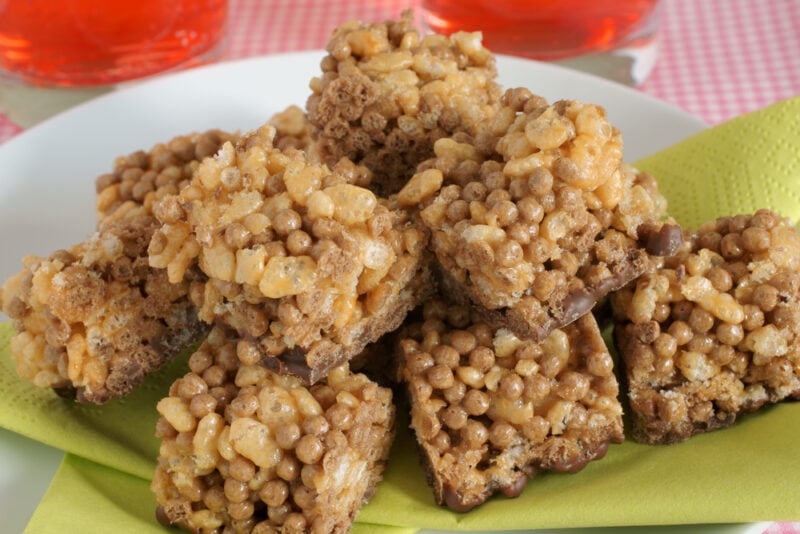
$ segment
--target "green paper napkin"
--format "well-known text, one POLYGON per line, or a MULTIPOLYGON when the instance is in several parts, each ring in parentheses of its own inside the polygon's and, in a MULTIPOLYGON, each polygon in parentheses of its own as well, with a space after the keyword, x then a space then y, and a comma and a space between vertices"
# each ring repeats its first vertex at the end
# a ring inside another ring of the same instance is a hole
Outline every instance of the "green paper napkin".
POLYGON ((658 180, 661 190, 669 200, 669 212, 682 224, 693 228, 715 217, 741 213, 752 213, 761 208, 769 208, 796 221, 800 218, 800 95, 701 132, 667 149, 636 162, 639 168, 651 172, 658 180))
POLYGON ((170 385, 176 377, 188 372, 185 359, 175 359, 150 378, 125 399, 118 399, 101 406, 82 404, 58 397, 50 390, 36 388, 18 376, 8 349, 8 341, 14 332, 9 323, 0 324, 0 353, 0 426, 65 451, 145 480, 152 476, 159 445, 153 436, 158 415, 154 409, 156 403, 167 394, 170 385))
MULTIPOLYGON (((149 481, 101 465, 71 454, 67 454, 34 516, 25 532, 36 533, 56 532, 60 533, 107 534, 111 531, 115 534, 161 534, 172 531, 160 526, 154 519, 154 506, 149 488, 149 481)), ((372 525, 362 522, 353 530, 353 534, 408 534, 416 530, 382 525, 372 525)))
MULTIPOLYGON (((401 422, 385 476, 371 502, 361 510, 353 532, 392 534, 413 532, 418 528, 465 530, 499 530, 596 526, 750 522, 766 520, 800 520, 800 502, 796 490, 800 477, 796 451, 800 438, 800 403, 787 402, 742 417, 732 428, 695 437, 679 445, 652 447, 629 442, 611 447, 605 459, 591 463, 579 474, 543 474, 531 481, 519 499, 495 498, 467 514, 456 514, 434 505, 405 423, 401 422)), ((0 325, 0 426, 69 451, 27 529, 28 533, 101 532, 165 532, 152 518, 155 504, 149 491, 149 480, 159 446, 152 433, 157 416, 154 407, 176 377, 186 372, 185 357, 177 359, 127 398, 99 407, 78 405, 32 386, 16 376, 8 349, 11 325, 0 325)), ((710 129, 635 164, 655 175, 670 202, 670 212, 683 224, 691 226, 720 215, 751 212, 767 206, 797 221, 800 210, 800 96, 710 129)))

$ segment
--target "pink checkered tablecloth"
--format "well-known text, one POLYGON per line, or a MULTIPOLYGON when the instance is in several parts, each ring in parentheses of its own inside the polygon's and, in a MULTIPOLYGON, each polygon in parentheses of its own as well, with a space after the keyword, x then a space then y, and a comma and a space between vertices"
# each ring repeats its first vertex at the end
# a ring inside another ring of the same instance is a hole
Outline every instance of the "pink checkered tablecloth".
MULTIPOLYGON (((659 58, 651 76, 639 89, 714 124, 800 93, 800 0, 663 0, 659 58)), ((230 35, 225 60, 272 53, 323 48, 333 27, 349 19, 374 20, 397 17, 402 8, 415 5, 415 0, 231 0, 230 35)), ((0 144, 23 130, 0 112, 0 144)))

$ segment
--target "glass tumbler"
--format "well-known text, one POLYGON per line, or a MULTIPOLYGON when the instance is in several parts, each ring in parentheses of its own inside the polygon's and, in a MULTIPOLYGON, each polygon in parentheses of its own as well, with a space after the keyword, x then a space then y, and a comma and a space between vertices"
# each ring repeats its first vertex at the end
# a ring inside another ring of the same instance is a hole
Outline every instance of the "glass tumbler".
POLYGON ((0 0, 0 77, 34 86, 64 86, 69 87, 106 85, 142 77, 169 70, 199 64, 215 58, 220 52, 224 38, 227 16, 227 0, 0 0))
POLYGON ((658 0, 421 0, 423 23, 434 32, 448 34, 461 30, 483 32, 485 46, 494 52, 525 57, 538 60, 559 62, 627 83, 636 84, 644 80, 655 62, 656 52, 656 31, 658 24, 658 0))

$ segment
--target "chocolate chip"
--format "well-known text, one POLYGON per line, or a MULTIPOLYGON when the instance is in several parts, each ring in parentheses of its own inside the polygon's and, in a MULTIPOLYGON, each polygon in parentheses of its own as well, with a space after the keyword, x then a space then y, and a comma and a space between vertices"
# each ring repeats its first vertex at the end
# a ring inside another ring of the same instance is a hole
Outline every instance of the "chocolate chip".
POLYGON ((75 387, 70 384, 64 386, 54 387, 53 390, 57 395, 63 398, 73 400, 76 398, 77 391, 75 387))
POLYGON ((471 502, 464 502, 461 495, 449 485, 445 485, 443 488, 443 500, 447 507, 456 512, 465 513, 486 501, 486 495, 480 496, 471 502))
POLYGON ((613 275, 602 279, 594 288, 594 293, 599 296, 605 296, 614 291, 618 290, 629 282, 631 279, 630 273, 626 270, 616 275, 613 275))
POLYGON ((566 325, 572 322, 591 310, 597 300, 590 292, 584 289, 578 289, 571 292, 565 297, 562 303, 562 323, 566 325))
POLYGON ((285 364, 286 372, 304 379, 308 381, 311 374, 311 370, 306 360, 306 355, 304 351, 297 347, 288 350, 283 354, 280 357, 285 364))
POLYGON ((609 441, 604 441, 596 445, 595 449, 582 455, 563 458, 550 466, 551 470, 564 473, 575 473, 581 470, 587 465, 589 461, 603 458, 607 452, 609 445, 609 441))
POLYGON ((527 481, 527 477, 523 474, 521 472, 519 477, 507 485, 500 488, 500 491, 506 496, 510 498, 514 498, 519 496, 525 488, 527 481))
POLYGON ((157 506, 155 513, 155 517, 160 524, 164 526, 169 527, 173 526, 172 522, 168 516, 163 506, 157 506))
POLYGON ((604 441, 599 444, 593 453, 592 460, 598 460, 604 458, 608 450, 609 446, 609 441, 604 441))
POLYGON ((305 352, 296 347, 286 351, 278 357, 268 356, 262 359, 260 363, 269 369, 279 374, 289 374, 297 376, 307 382, 310 382, 312 371, 306 361, 306 357, 305 352))
POLYGON ((683 242, 683 238, 681 229, 678 225, 668 224, 664 224, 658 231, 648 232, 644 237, 646 240, 645 248, 648 253, 655 256, 672 256, 677 252, 683 242))
POLYGON ((579 456, 563 458, 550 466, 550 469, 557 472, 566 473, 574 473, 579 471, 584 468, 590 459, 585 456, 579 456))

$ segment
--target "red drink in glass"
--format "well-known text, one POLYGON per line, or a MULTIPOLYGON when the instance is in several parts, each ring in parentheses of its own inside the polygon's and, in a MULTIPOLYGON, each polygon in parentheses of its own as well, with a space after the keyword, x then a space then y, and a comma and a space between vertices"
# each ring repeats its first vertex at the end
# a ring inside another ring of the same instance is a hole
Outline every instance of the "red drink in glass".
POLYGON ((450 34, 455 31, 483 31, 484 45, 494 52, 516 55, 541 60, 558 60, 583 54, 608 51, 623 46, 639 46, 638 40, 652 40, 655 27, 655 14, 658 0, 422 0, 424 22, 436 33, 450 34))
POLYGON ((173 68, 192 65, 209 59, 218 51, 223 39, 227 15, 227 0, 8 0, 0 3, 0 70, 0 74, 35 85, 84 86, 109 84, 149 75, 173 68))

